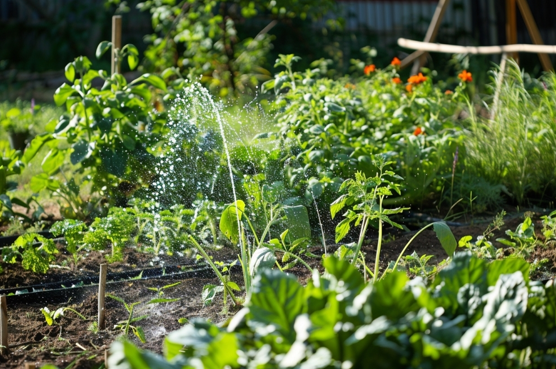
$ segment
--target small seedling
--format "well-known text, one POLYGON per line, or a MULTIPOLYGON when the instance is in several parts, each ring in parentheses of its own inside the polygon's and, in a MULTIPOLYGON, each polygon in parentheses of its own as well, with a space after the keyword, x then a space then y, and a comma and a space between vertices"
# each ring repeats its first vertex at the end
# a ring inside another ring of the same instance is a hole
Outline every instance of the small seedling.
POLYGON ((178 283, 175 283, 167 285, 160 287, 148 287, 146 288, 152 291, 157 292, 157 296, 161 298, 164 294, 164 290, 167 289, 174 287, 182 283, 180 282, 176 282, 178 283))
MULTIPOLYGON (((125 307, 129 314, 128 319, 117 323, 113 328, 123 331, 126 337, 129 333, 130 328, 133 332, 139 339, 142 343, 146 342, 145 336, 142 327, 133 325, 131 324, 146 319, 149 315, 143 315, 138 317, 134 317, 134 307, 138 305, 142 302, 135 302, 130 304, 126 303, 123 299, 114 295, 108 294, 106 296, 111 298, 117 301, 122 303, 125 307)), ((172 302, 178 301, 180 299, 171 299, 157 298, 149 301, 145 304, 156 304, 172 302)))
POLYGON ((43 313, 43 314, 48 325, 50 326, 54 324, 58 318, 64 315, 65 311, 70 311, 74 313, 82 319, 87 321, 87 318, 75 310, 71 308, 67 307, 62 307, 54 311, 50 311, 47 307, 45 307, 39 310, 43 313))

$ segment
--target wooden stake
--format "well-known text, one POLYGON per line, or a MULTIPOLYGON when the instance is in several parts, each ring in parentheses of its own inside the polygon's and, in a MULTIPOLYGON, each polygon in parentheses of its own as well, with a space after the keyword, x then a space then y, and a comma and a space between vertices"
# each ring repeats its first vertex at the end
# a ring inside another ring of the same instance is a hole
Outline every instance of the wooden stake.
POLYGON ((120 73, 119 66, 119 61, 117 58, 116 51, 121 49, 121 29, 122 19, 120 15, 112 17, 112 46, 111 57, 112 55, 111 62, 111 72, 112 74, 116 73, 120 73))
MULTIPOLYGON (((517 32, 516 9, 516 0, 506 0, 506 34, 507 40, 506 44, 510 45, 511 44, 517 44, 517 32)), ((519 57, 517 53, 512 53, 510 56, 519 63, 519 57)))
MULTIPOLYGON (((439 1, 425 37, 424 42, 433 42, 436 38, 441 22, 449 4, 450 0, 439 0, 439 1)), ((424 53, 419 56, 418 60, 414 62, 412 70, 413 75, 418 73, 420 69, 426 62, 426 53, 424 53)), ((403 68, 408 63, 404 64, 403 61, 401 67, 403 68)))
POLYGON ((30 363, 26 362, 25 365, 25 369, 35 369, 35 365, 34 363, 30 363))
POLYGON ((98 330, 105 330, 105 288, 106 284, 107 264, 101 264, 100 267, 99 285, 98 302, 98 330))
MULTIPOLYGON (((529 33, 534 44, 540 45, 544 44, 541 36, 535 21, 526 0, 517 0, 520 10, 526 24, 529 33)), ((549 57, 545 54, 539 53, 539 57, 544 70, 547 71, 553 70, 553 67, 549 57)))
POLYGON ((105 368, 106 369, 108 369, 109 368, 108 363, 109 354, 109 350, 105 350, 104 354, 105 368))
POLYGON ((1 345, 0 353, 4 355, 9 353, 8 334, 8 322, 7 307, 6 296, 2 295, 0 298, 0 347, 1 345))

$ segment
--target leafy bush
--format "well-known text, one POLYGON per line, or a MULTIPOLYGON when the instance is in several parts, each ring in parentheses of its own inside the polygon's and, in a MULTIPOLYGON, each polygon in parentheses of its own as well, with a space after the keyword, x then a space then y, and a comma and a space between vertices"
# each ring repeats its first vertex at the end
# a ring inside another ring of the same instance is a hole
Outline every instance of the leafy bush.
POLYGON ((277 134, 282 152, 281 161, 287 163, 284 169, 285 181, 301 193, 306 186, 318 197, 324 192, 325 201, 330 203, 334 194, 344 179, 353 177, 356 171, 361 171, 368 175, 373 175, 377 169, 372 164, 371 155, 381 153, 397 163, 395 171, 405 178, 401 196, 388 202, 412 203, 423 201, 441 188, 444 180, 449 175, 456 145, 460 142, 460 135, 452 117, 459 108, 460 96, 465 92, 462 84, 453 95, 448 95, 432 84, 430 77, 421 76, 419 80, 409 84, 410 89, 404 89, 394 66, 374 71, 352 83, 347 79, 332 80, 321 76, 318 68, 301 73, 292 72, 291 63, 296 60, 293 56, 282 56, 277 62, 277 66, 284 66, 286 71, 279 73, 274 80, 266 84, 265 89, 273 88, 277 95, 273 106, 277 113, 280 130, 277 134))
POLYGON ((109 362, 110 368, 189 368, 201 363, 205 368, 244 367, 262 365, 266 367, 361 368, 371 363, 378 368, 407 367, 419 368, 446 367, 466 368, 481 367, 536 367, 554 362, 556 343, 556 288, 528 280, 528 263, 518 259, 506 259, 488 263, 465 252, 456 254, 452 262, 438 274, 428 287, 420 277, 410 281, 404 273, 394 272, 375 284, 365 284, 359 272, 347 262, 330 257, 324 259, 325 275, 315 274, 306 287, 301 286, 294 277, 277 271, 263 271, 255 278, 252 294, 245 307, 221 327, 198 319, 167 337, 164 344, 165 358, 139 349, 126 340, 112 344, 109 362))
POLYGON ((39 273, 45 273, 48 271, 50 263, 55 259, 54 254, 57 254, 58 252, 53 241, 35 233, 29 233, 18 237, 12 246, 3 248, 2 251, 2 257, 4 262, 9 263, 16 263, 20 257, 24 269, 39 273), (35 246, 35 238, 41 245, 35 246))

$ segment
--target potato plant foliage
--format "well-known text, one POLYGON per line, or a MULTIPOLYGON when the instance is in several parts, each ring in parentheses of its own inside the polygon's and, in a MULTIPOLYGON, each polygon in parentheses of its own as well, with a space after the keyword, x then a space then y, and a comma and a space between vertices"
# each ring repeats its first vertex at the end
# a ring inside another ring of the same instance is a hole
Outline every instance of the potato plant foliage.
POLYGON ((556 288, 551 284, 529 281, 529 265, 522 259, 504 259, 489 263, 466 252, 460 252, 427 286, 422 278, 409 279, 404 273, 392 272, 376 283, 365 283, 360 273, 350 263, 331 257, 323 259, 325 274, 316 273, 306 286, 300 285, 295 277, 275 270, 264 270, 254 279, 252 295, 243 309, 221 326, 198 319, 167 336, 164 345, 164 357, 140 349, 128 341, 116 342, 111 346, 110 368, 220 368, 226 367, 237 368, 255 367, 266 368, 362 368, 372 363, 375 368, 409 367, 414 368, 466 368, 487 367, 494 368, 541 367, 555 363, 556 357, 556 288))

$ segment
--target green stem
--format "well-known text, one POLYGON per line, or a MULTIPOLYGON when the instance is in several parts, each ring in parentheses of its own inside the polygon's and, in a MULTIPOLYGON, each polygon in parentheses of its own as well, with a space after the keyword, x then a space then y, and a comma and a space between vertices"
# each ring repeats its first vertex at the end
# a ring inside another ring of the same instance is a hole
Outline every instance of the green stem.
POLYGON ((384 196, 380 196, 379 199, 379 227, 378 240, 376 256, 375 261, 375 265, 373 279, 373 283, 376 282, 377 278, 379 274, 379 267, 380 257, 382 242, 382 233, 383 229, 382 224, 383 223, 381 218, 383 209, 382 206, 384 196))
POLYGON ((296 255, 288 251, 282 250, 278 250, 293 257, 299 261, 312 273, 313 273, 313 270, 303 259, 296 255))
MULTIPOLYGON (((408 247, 415 238, 426 229, 429 227, 434 225, 434 223, 430 223, 417 232, 407 243, 399 255, 394 265, 393 270, 395 271, 403 255, 408 247)), ((384 275, 384 274, 380 277, 382 278, 384 275)))
POLYGON ((66 308, 63 310, 68 310, 74 313, 80 317, 81 319, 86 320, 87 320, 87 318, 75 310, 71 308, 66 308))
POLYGON ((364 238, 368 225, 369 221, 368 216, 364 215, 362 220, 361 229, 357 246, 355 252, 355 256, 353 259, 352 263, 354 266, 357 262, 358 256, 361 249, 364 238))
POLYGON ((258 248, 260 246, 260 242, 257 236, 254 228, 249 218, 244 213, 243 215, 245 218, 246 219, 251 231, 252 232, 256 242, 258 248))
POLYGON ((230 295, 233 301, 236 306, 240 306, 241 305, 227 284, 225 279, 220 272, 217 266, 216 266, 208 255, 196 240, 190 235, 188 235, 190 240, 199 252, 205 259, 212 268, 219 279, 223 283, 224 287, 230 295))
POLYGON ((127 336, 129 331, 129 329, 133 315, 134 307, 134 305, 132 304, 130 309, 130 313, 127 323, 126 321, 125 331, 124 329, 125 336, 127 336))

